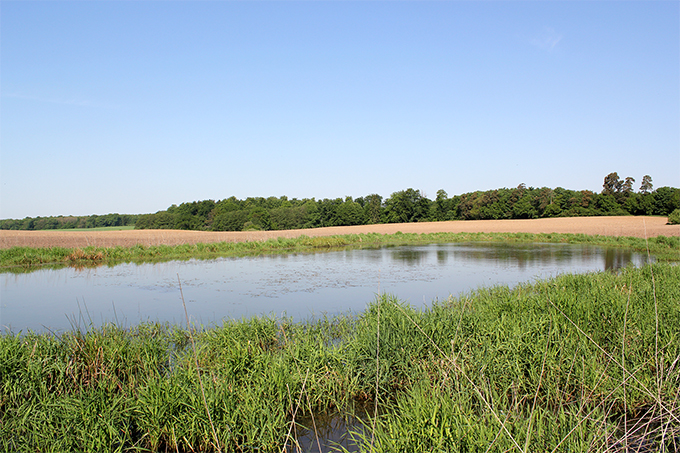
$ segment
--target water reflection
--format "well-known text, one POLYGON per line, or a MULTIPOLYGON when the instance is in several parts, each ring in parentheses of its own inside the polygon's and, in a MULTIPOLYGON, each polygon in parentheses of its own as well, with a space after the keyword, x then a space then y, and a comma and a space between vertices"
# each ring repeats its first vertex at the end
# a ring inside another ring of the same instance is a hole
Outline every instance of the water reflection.
MULTIPOLYGON (((590 261, 597 262, 602 256, 603 270, 609 271, 619 269, 631 264, 638 265, 645 261, 640 255, 629 250, 614 248, 603 249, 596 247, 566 246, 546 244, 469 243, 471 244, 454 244, 436 245, 436 259, 440 265, 446 265, 451 260, 461 260, 492 264, 503 263, 509 266, 516 266, 521 269, 526 269, 538 263, 542 265, 551 263, 569 266, 590 261)), ((408 250, 397 250, 392 252, 391 258, 396 261, 401 261, 408 265, 417 265, 428 259, 432 251, 428 248, 417 248, 413 247, 408 250)))
MULTIPOLYGON (((414 266, 421 264, 428 256, 428 250, 414 248, 404 249, 400 248, 399 250, 395 250, 391 252, 391 258, 396 261, 399 261, 407 265, 414 266)), ((437 251, 438 254, 444 251, 437 251)))
POLYGON ((207 325, 220 322, 224 319, 264 314, 285 315, 298 319, 327 314, 361 311, 379 292, 390 292, 414 305, 428 304, 436 298, 443 298, 483 286, 518 283, 568 272, 575 273, 616 269, 632 264, 640 265, 646 260, 642 255, 619 249, 609 249, 580 245, 549 244, 459 243, 365 249, 351 249, 315 254, 294 254, 208 260, 177 261, 152 264, 121 264, 114 267, 45 269, 28 274, 3 274, 0 292, 0 325, 14 330, 66 330, 74 324, 86 325, 113 322, 127 326, 148 320, 183 324, 184 314, 178 288, 178 274, 181 279, 188 310, 193 321, 207 325))
POLYGON ((605 249, 605 270, 614 270, 619 269, 625 267, 634 260, 633 252, 628 250, 614 249, 605 249))
POLYGON ((285 447, 284 452, 289 453, 316 453, 340 451, 355 452, 360 451, 359 442, 351 433, 362 432, 363 426, 360 417, 367 421, 368 414, 357 415, 351 411, 346 412, 321 413, 314 416, 305 416, 296 421, 295 431, 293 435, 295 442, 285 447))

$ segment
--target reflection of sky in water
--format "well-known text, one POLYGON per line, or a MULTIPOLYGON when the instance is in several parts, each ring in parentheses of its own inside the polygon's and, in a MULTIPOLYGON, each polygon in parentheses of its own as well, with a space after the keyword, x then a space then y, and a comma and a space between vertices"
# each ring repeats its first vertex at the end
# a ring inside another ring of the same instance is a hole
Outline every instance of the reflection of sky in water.
POLYGON ((538 244, 467 243, 463 244, 439 244, 319 253, 181 261, 141 265, 129 264, 80 270, 71 268, 38 271, 28 274, 2 274, 0 323, 16 332, 27 329, 42 330, 44 325, 53 330, 69 329, 72 321, 83 325, 113 321, 126 327, 142 320, 185 322, 178 284, 179 275, 191 319, 207 325, 224 319, 263 314, 287 315, 300 319, 324 313, 333 314, 350 311, 360 311, 380 292, 392 293, 416 306, 483 286, 518 283, 567 272, 576 273, 609 269, 643 262, 642 256, 624 250, 556 244, 538 244))

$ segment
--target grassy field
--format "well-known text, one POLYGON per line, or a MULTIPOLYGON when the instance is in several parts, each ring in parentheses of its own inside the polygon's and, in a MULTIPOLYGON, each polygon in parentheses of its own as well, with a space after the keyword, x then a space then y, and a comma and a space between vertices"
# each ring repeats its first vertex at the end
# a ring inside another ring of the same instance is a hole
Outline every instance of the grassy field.
POLYGON ((5 451, 210 451, 254 452, 294 450, 294 434, 302 417, 350 407, 357 401, 379 409, 355 433, 363 451, 381 452, 534 451, 680 451, 680 266, 660 262, 640 269, 628 268, 616 273, 569 275, 512 288, 499 286, 440 301, 425 310, 412 308, 391 295, 381 295, 361 314, 298 323, 265 317, 231 321, 209 330, 147 323, 127 330, 113 325, 90 329, 83 326, 65 334, 7 334, 0 337, 0 450, 5 451))
POLYGON ((129 225, 127 226, 115 226, 107 227, 85 228, 77 228, 68 231, 84 232, 103 231, 116 231, 133 230, 135 225, 129 225))
POLYGON ((375 247, 387 245, 398 245, 484 241, 515 243, 555 243, 588 244, 609 247, 625 247, 644 253, 650 253, 660 260, 669 261, 680 261, 680 236, 658 236, 647 239, 633 237, 546 233, 537 234, 525 233, 431 233, 427 234, 407 233, 385 234, 369 233, 334 236, 280 238, 263 241, 202 243, 194 244, 145 246, 137 245, 130 247, 99 247, 93 246, 78 248, 50 247, 46 248, 16 247, 0 250, 0 272, 28 272, 44 267, 113 265, 124 262, 154 262, 190 258, 207 259, 221 257, 282 253, 299 253, 332 250, 343 247, 375 247))

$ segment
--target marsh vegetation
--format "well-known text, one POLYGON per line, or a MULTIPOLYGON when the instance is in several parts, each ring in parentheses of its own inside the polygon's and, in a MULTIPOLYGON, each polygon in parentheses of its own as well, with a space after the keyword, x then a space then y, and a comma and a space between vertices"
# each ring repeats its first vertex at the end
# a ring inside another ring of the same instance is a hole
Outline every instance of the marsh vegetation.
POLYGON ((618 271, 564 276, 511 288, 503 286, 488 288, 433 303, 429 308, 415 309, 391 295, 380 294, 363 313, 298 322, 283 318, 253 317, 207 329, 147 323, 126 329, 110 324, 95 329, 82 324, 63 334, 4 334, 0 339, 0 444, 3 451, 270 451, 295 450, 295 428, 310 416, 351 407, 357 400, 379 408, 354 434, 362 451, 620 451, 677 451, 680 444, 680 337, 680 267, 661 263, 618 271))

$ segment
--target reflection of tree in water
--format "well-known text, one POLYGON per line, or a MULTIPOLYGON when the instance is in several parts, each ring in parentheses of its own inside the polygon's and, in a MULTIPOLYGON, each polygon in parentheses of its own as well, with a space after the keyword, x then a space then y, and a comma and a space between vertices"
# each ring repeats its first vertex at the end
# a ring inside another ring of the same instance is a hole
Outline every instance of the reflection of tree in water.
POLYGON ((496 263, 501 263, 519 268, 520 270, 524 270, 534 264, 539 263, 543 264, 550 263, 571 263, 575 256, 584 257, 590 255, 589 251, 578 249, 577 251, 572 247, 557 247, 549 245, 533 244, 529 245, 507 244, 502 243, 498 244, 487 244, 466 244, 465 246, 451 250, 447 253, 455 254, 457 258, 470 261, 496 263))
POLYGON ((391 251, 390 256, 392 260, 414 266, 424 263, 434 251, 438 265, 445 265, 451 260, 495 264, 503 264, 509 267, 516 267, 520 270, 525 270, 536 265, 554 264, 568 266, 578 263, 587 262, 604 255, 605 261, 604 270, 619 269, 626 266, 635 260, 635 255, 631 250, 617 249, 607 249, 596 247, 572 245, 540 244, 483 243, 465 243, 456 245, 449 244, 427 249, 401 248, 391 251))
POLYGON ((608 271, 613 270, 617 270, 626 267, 632 260, 632 252, 628 250, 616 249, 609 248, 605 250, 604 256, 605 260, 605 270, 608 271))
POLYGON ((427 256, 430 252, 421 250, 409 249, 399 249, 401 250, 396 250, 391 253, 391 257, 393 260, 405 263, 409 265, 417 265, 424 261, 427 256))

